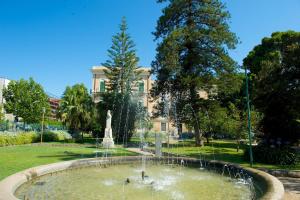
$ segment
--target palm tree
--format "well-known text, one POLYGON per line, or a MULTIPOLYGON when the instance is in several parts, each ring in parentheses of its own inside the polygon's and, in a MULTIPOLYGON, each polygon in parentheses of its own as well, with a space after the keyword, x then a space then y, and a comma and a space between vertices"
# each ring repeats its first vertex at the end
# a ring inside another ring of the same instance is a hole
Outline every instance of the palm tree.
POLYGON ((88 130, 91 124, 92 118, 92 114, 93 104, 90 96, 86 87, 82 84, 77 84, 71 87, 68 86, 65 91, 63 95, 62 100, 59 107, 59 113, 58 111, 59 116, 63 122, 73 134, 78 134, 80 131, 82 134, 82 141, 83 139, 83 131, 84 131, 88 130))

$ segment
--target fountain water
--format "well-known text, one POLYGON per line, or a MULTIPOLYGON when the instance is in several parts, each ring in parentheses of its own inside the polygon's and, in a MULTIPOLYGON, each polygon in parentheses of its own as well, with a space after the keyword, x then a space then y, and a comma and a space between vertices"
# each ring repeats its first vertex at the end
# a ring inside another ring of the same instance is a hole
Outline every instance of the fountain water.
MULTIPOLYGON (((47 199, 115 199, 173 199, 223 199, 226 195, 226 199, 253 199, 253 185, 247 174, 243 171, 231 168, 232 178, 225 176, 225 171, 223 176, 205 170, 201 170, 197 167, 192 167, 191 161, 182 159, 178 167, 175 165, 171 166, 158 164, 159 160, 149 160, 144 176, 144 180, 142 180, 141 175, 142 170, 139 162, 132 162, 128 165, 112 165, 105 167, 102 165, 93 166, 58 172, 52 176, 48 175, 42 176, 35 179, 22 185, 15 193, 17 197, 22 198, 26 196, 31 200, 46 198, 47 199), (246 181, 239 179, 244 176, 246 181), (36 184, 41 182, 45 184, 36 184)), ((161 161, 167 163, 167 158, 161 161)))

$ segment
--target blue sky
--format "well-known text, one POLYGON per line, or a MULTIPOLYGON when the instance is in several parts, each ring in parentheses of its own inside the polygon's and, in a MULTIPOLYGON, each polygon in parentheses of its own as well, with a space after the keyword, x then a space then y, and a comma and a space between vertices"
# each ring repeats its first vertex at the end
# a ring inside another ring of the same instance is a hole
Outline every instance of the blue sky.
MULTIPOLYGON (((140 65, 149 66, 154 58, 156 45, 151 34, 155 28, 156 22, 161 14, 162 5, 157 4, 155 0, 0 0, 0 77, 6 77, 13 80, 32 77, 44 86, 45 90, 58 96, 62 94, 66 86, 81 82, 91 89, 91 67, 103 63, 107 58, 106 50, 111 46, 111 36, 117 32, 122 16, 126 16, 129 28, 129 32, 134 40, 140 61, 140 65)), ((224 0, 232 17, 230 21, 231 30, 236 33, 240 40, 240 44, 230 53, 234 60, 241 64, 242 60, 252 48, 260 42, 263 37, 270 36, 271 32, 293 30, 300 31, 300 0, 224 0)))

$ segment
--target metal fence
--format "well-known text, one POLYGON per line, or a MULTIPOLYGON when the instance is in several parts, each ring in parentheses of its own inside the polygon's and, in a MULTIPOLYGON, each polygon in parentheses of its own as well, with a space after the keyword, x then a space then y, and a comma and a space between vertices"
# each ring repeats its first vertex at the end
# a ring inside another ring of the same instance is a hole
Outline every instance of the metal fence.
MULTIPOLYGON (((13 132, 24 131, 41 131, 42 126, 41 125, 40 123, 25 124, 22 122, 15 122, 3 121, 1 122, 0 123, 0 131, 9 131, 13 132)), ((48 124, 44 125, 44 130, 66 130, 66 127, 62 125, 46 125, 48 124)))

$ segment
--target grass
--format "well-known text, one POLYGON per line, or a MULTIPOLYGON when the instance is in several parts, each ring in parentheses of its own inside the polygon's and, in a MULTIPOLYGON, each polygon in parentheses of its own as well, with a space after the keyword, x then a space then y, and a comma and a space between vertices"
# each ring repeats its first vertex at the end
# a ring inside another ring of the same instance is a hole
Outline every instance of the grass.
MULTIPOLYGON (((89 145, 78 145, 70 144, 62 145, 58 143, 46 143, 43 145, 22 145, 16 146, 0 147, 0 180, 10 175, 22 170, 36 166, 45 164, 76 159, 86 158, 90 158, 95 157, 95 150, 104 150, 102 149, 97 149, 93 146, 89 145)), ((115 148, 111 153, 112 156, 129 155, 136 155, 135 153, 129 152, 124 149, 120 148, 115 148)), ((101 152, 97 155, 101 157, 101 152)))
MULTIPOLYGON (((249 148, 245 145, 241 145, 238 153, 236 149, 236 145, 235 141, 229 140, 215 140, 207 144, 206 142, 204 147, 196 147, 193 140, 187 140, 178 144, 170 145, 168 149, 165 144, 163 147, 163 151, 184 156, 204 159, 205 160, 218 160, 238 164, 245 167, 250 167, 250 163, 243 159, 244 150, 242 149, 249 148)), ((274 165, 259 163, 254 163, 253 167, 256 168, 277 169, 281 169, 300 170, 300 163, 294 166, 290 166, 274 165)))

